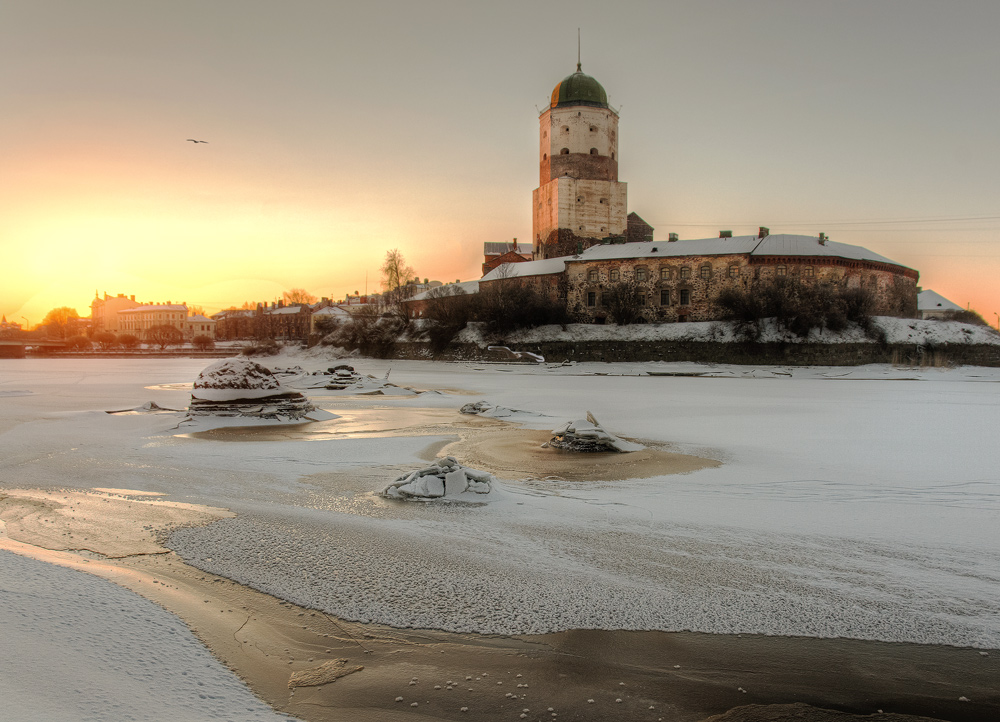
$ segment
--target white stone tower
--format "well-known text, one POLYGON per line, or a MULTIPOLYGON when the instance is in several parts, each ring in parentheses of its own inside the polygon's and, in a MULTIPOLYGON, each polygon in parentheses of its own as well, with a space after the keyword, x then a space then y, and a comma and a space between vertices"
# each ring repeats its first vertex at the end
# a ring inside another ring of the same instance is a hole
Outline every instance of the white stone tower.
POLYGON ((533 193, 533 258, 538 259, 568 255, 576 252, 578 247, 587 247, 610 235, 625 235, 627 222, 626 183, 618 182, 618 113, 608 104, 605 89, 593 78, 583 73, 578 62, 577 71, 560 82, 552 92, 550 106, 540 116, 540 185, 533 193))

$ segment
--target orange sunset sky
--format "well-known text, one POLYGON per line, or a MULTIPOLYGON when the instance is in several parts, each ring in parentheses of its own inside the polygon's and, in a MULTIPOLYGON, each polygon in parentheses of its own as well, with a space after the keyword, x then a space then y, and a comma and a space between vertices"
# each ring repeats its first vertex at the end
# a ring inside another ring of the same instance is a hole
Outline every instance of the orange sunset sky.
POLYGON ((334 298, 379 287, 379 266, 388 248, 399 248, 420 277, 449 281, 479 278, 483 241, 531 240, 531 190, 537 186, 537 115, 557 82, 575 69, 577 26, 583 29, 583 69, 601 82, 620 110, 620 179, 629 183, 629 207, 654 226, 656 239, 712 237, 721 229, 817 234, 869 248, 921 273, 920 283, 996 322, 1000 299, 994 280, 1000 272, 1000 146, 997 139, 1000 5, 994 2, 708 0, 704 2, 345 2, 6 0, 0 10, 0 242, 4 266, 0 310, 10 321, 37 323, 53 306, 73 306, 86 317, 95 291, 203 306, 209 313, 250 300, 273 300, 294 286, 334 298))

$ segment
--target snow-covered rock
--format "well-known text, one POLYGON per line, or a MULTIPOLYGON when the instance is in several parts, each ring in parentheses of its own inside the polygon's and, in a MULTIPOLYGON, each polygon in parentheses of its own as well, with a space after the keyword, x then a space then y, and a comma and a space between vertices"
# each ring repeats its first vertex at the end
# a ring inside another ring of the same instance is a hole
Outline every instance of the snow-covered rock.
POLYGON ((646 447, 636 443, 625 441, 608 432, 600 425, 592 414, 588 412, 586 419, 569 421, 552 431, 554 437, 548 442, 548 446, 579 452, 629 452, 641 450, 646 447))
POLYGON ((191 417, 204 416, 241 417, 279 421, 306 421, 333 418, 332 414, 316 408, 303 394, 282 386, 269 369, 247 358, 231 358, 214 363, 202 371, 194 383, 189 411, 191 417))
POLYGON ((435 461, 431 466, 402 475, 381 491, 381 496, 395 499, 423 501, 445 498, 455 498, 464 495, 468 498, 489 494, 496 479, 492 474, 462 466, 450 455, 435 461))

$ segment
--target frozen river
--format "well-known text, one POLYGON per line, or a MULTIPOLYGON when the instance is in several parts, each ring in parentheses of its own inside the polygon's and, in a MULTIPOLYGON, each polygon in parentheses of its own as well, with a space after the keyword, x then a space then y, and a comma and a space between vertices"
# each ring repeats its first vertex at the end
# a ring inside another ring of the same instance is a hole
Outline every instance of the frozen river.
MULTIPOLYGON (((394 625, 492 633, 529 633, 573 628, 648 629, 852 638, 1000 648, 1000 453, 992 437, 1000 425, 1000 373, 990 369, 904 370, 887 367, 782 369, 655 364, 582 364, 570 367, 472 365, 358 360, 357 368, 414 388, 442 391, 408 396, 346 396, 309 392, 317 405, 350 420, 377 408, 380 419, 424 414, 435 421, 419 435, 384 436, 361 424, 359 433, 337 434, 337 419, 315 437, 234 441, 191 437, 172 415, 111 416, 103 412, 153 401, 168 408, 186 407, 189 384, 205 362, 179 360, 0 360, 0 484, 10 487, 114 487, 167 493, 171 499, 229 507, 237 517, 176 532, 169 545, 196 565, 292 601, 346 618, 394 625), (402 505, 372 495, 402 470, 424 466, 424 458, 456 435, 439 421, 466 402, 479 400, 545 415, 534 426, 547 429, 591 411, 609 431, 672 451, 719 460, 722 465, 690 473, 614 482, 504 481, 493 500, 481 506, 402 505), (710 372, 705 376, 649 376, 648 372, 710 372)), ((320 369, 330 362, 306 357, 274 361, 320 369)))

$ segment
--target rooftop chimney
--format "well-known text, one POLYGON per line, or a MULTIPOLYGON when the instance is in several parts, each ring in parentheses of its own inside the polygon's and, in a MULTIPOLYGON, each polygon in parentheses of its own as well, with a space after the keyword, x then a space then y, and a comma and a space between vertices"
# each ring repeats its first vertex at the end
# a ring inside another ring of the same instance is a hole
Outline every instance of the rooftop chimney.
POLYGON ((825 233, 820 232, 822 233, 819 233, 819 237, 818 241, 820 245, 825 245, 828 238, 825 233))
POLYGON ((766 238, 769 234, 769 228, 761 226, 763 227, 759 227, 758 238, 761 239, 766 238))
POLYGON ((719 238, 732 238, 732 231, 730 230, 720 230, 719 234, 719 238))
POLYGON ((678 234, 676 233, 669 233, 668 238, 668 242, 674 242, 678 241, 678 234))

